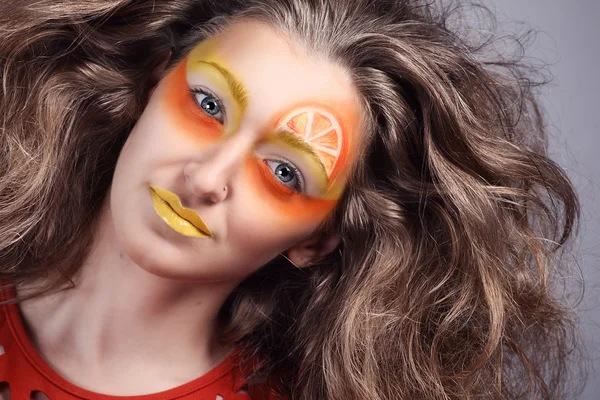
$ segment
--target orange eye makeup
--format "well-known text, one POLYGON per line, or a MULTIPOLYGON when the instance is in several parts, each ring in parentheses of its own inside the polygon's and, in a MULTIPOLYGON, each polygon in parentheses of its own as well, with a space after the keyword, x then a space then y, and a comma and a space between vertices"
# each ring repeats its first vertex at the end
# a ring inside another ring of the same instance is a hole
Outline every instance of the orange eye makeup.
POLYGON ((217 62, 198 59, 194 55, 193 51, 188 60, 186 69, 189 81, 193 82, 196 77, 200 76, 209 81, 211 86, 213 86, 221 93, 225 95, 232 100, 228 109, 228 114, 227 123, 225 129, 225 134, 230 135, 237 131, 242 117, 245 113, 248 105, 248 95, 246 90, 240 80, 232 73, 217 62))
POLYGON ((271 155, 275 155, 275 158, 283 158, 287 160, 301 171, 306 183, 304 186, 305 194, 310 197, 322 197, 327 191, 329 184, 328 176, 324 166, 317 154, 312 147, 297 135, 289 131, 281 130, 273 133, 259 143, 257 147, 256 153, 262 156, 266 159, 271 155))
POLYGON ((244 176, 249 186, 255 190, 256 196, 266 203, 267 208, 279 216, 289 220, 299 222, 315 222, 323 220, 327 215, 337 204, 337 200, 319 199, 306 197, 282 185, 272 173, 269 167, 260 159, 253 157, 247 161, 244 170, 244 176))
POLYGON ((224 126, 217 120, 206 114, 200 107, 194 99, 195 94, 191 92, 187 81, 186 66, 186 58, 172 71, 165 78, 165 90, 163 96, 163 104, 169 116, 177 128, 177 131, 196 141, 216 140, 223 136, 224 132, 224 126))
POLYGON ((306 106, 296 108, 279 118, 275 124, 281 135, 282 140, 312 156, 321 171, 325 175, 326 185, 326 193, 323 197, 329 198, 338 197, 341 193, 340 183, 335 181, 343 171, 348 159, 348 151, 349 147, 348 136, 337 118, 325 107, 306 106), (290 137, 289 132, 296 137, 290 137))
POLYGON ((274 195, 280 200, 286 201, 292 196, 299 194, 293 190, 279 181, 273 173, 271 168, 267 166, 264 160, 259 160, 255 164, 255 168, 257 169, 256 174, 260 176, 261 182, 263 182, 267 190, 274 195))
MULTIPOLYGON (((263 121, 251 128, 258 136, 243 165, 244 186, 256 196, 256 200, 261 202, 278 215, 298 221, 318 221, 323 219, 335 206, 344 188, 350 160, 351 136, 358 118, 350 111, 340 119, 338 111, 354 110, 344 102, 340 103, 333 101, 305 102, 288 107, 281 112, 265 111, 271 114, 265 117, 257 103, 250 108, 250 95, 240 79, 220 61, 221 57, 211 51, 210 40, 195 48, 165 79, 163 103, 177 131, 199 143, 218 143, 239 132, 244 117, 250 112, 249 121, 263 121), (267 165, 264 160, 275 160, 290 164, 298 168, 302 176, 302 193, 298 192, 277 176, 272 165, 267 165), (193 92, 196 88, 224 103, 222 121, 209 116, 196 101, 193 92)), ((254 93, 261 93, 262 86, 254 93)))

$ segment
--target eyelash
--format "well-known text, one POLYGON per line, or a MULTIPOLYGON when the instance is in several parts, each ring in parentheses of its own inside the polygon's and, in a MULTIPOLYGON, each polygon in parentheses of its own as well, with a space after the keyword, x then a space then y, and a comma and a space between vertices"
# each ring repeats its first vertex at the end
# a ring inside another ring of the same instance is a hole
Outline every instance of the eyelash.
MULTIPOLYGON (((223 116, 223 120, 225 120, 226 110, 221 100, 216 95, 205 89, 197 88, 190 88, 189 90, 194 102, 202 112, 211 118, 221 123, 223 123, 213 116, 205 112, 197 101, 196 96, 198 93, 212 98, 217 104, 223 116)), ((271 158, 263 160, 269 169, 272 168, 265 162, 270 161, 286 164, 290 167, 298 181, 298 188, 293 188, 291 189, 298 193, 302 193, 305 189, 305 181, 300 169, 288 160, 277 158, 271 158)), ((281 184, 288 187, 285 183, 280 181, 281 184)), ((272 174, 277 178, 275 175, 275 171, 272 170, 272 174)))
POLYGON ((199 88, 189 88, 189 91, 195 104, 197 105, 200 110, 210 118, 215 120, 222 124, 224 123, 226 114, 226 109, 219 97, 214 94, 208 90, 199 88), (213 116, 205 112, 197 101, 196 96, 197 94, 201 94, 211 98, 217 103, 223 116, 223 122, 213 116))
MULTIPOLYGON (((280 181, 281 184, 287 187, 289 187, 294 191, 298 193, 303 193, 305 189, 305 182, 304 177, 302 173, 299 168, 295 166, 292 162, 284 159, 274 158, 265 158, 263 161, 269 169, 271 168, 267 163, 267 161, 280 162, 278 163, 286 164, 290 167, 298 181, 298 188, 293 188, 280 181)), ((275 176, 275 171, 272 172, 277 180, 277 176, 275 176)))

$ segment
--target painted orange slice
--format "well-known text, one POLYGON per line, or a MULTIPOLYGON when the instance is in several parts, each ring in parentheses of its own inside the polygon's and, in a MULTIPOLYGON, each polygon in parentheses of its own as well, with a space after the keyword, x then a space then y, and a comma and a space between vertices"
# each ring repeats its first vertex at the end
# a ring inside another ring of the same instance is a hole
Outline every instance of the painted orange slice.
POLYGON ((296 110, 282 119, 280 126, 302 136, 306 142, 311 145, 325 166, 328 176, 331 176, 333 170, 340 156, 342 145, 342 131, 340 125, 332 115, 324 110, 309 107, 296 110))

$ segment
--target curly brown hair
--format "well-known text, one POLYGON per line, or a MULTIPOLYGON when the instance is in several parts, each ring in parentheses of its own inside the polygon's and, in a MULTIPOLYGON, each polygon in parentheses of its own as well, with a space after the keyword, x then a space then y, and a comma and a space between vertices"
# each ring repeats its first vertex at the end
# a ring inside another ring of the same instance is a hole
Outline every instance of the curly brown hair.
POLYGON ((575 317, 560 299, 557 283, 569 266, 564 261, 565 246, 576 230, 579 213, 578 199, 565 173, 546 154, 543 115, 535 96, 538 76, 518 57, 492 56, 493 35, 459 37, 460 2, 447 7, 421 0, 225 0, 221 1, 111 0, 75 1, 26 0, 0 3, 0 73, 2 78, 0 156, 0 278, 16 283, 41 281, 36 296, 59 286, 79 269, 92 241, 92 227, 109 188, 117 157, 155 82, 151 72, 170 53, 169 67, 183 58, 193 45, 242 17, 265 22, 350 71, 368 117, 363 154, 335 211, 320 229, 341 234, 341 246, 316 265, 300 270, 278 258, 238 286, 222 309, 224 340, 244 346, 247 356, 261 359, 250 379, 278 376, 278 390, 295 399, 359 399, 566 398, 570 389, 569 365, 577 359, 575 317))

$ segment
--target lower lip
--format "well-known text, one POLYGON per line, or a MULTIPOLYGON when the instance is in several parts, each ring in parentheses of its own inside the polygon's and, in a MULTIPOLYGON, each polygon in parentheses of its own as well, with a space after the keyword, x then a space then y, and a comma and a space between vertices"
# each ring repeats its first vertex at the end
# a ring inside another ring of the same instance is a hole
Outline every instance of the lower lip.
POLYGON ((177 214, 166 201, 156 194, 154 190, 151 190, 151 194, 154 208, 159 217, 171 228, 176 232, 182 235, 192 237, 205 238, 210 237, 201 231, 191 223, 177 214))

